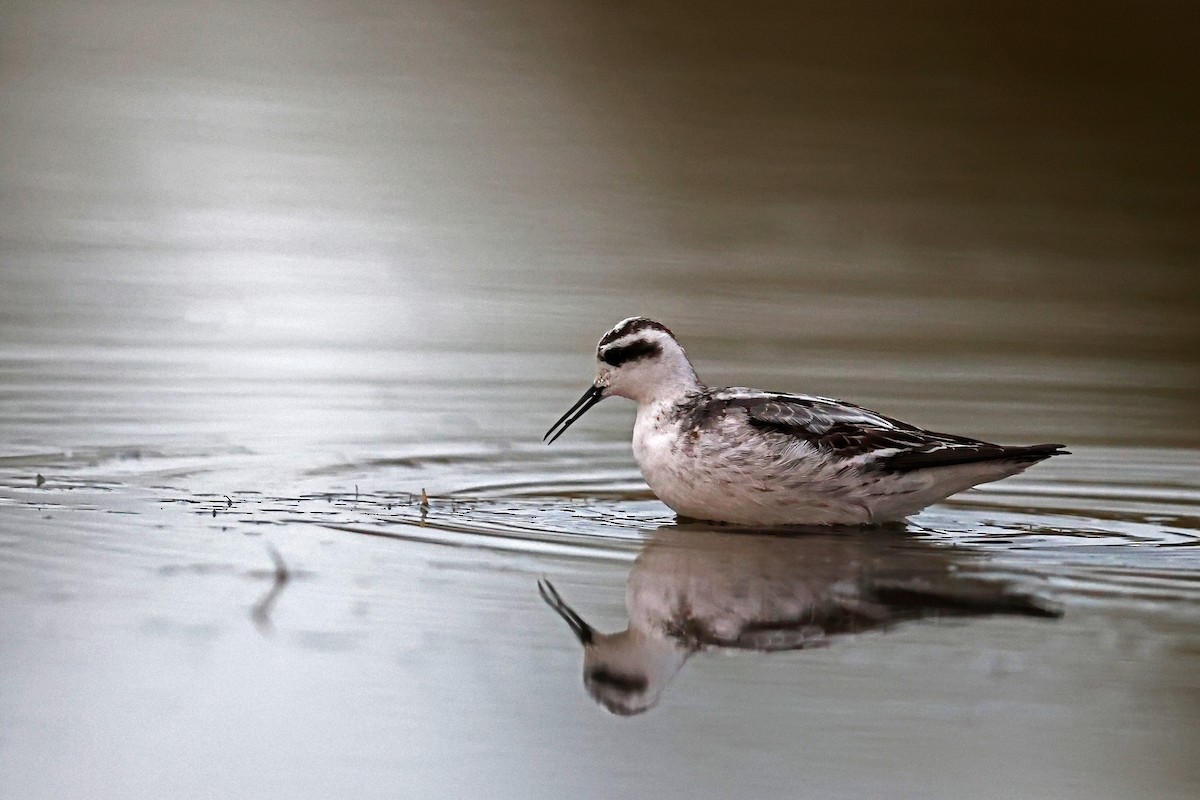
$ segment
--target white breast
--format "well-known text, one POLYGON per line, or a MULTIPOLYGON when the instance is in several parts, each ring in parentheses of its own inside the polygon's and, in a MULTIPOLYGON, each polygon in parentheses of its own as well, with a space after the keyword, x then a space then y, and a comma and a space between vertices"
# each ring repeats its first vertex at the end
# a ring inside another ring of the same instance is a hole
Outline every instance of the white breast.
POLYGON ((663 502, 684 517, 754 525, 786 524, 801 521, 856 524, 869 521, 869 512, 850 497, 837 493, 836 481, 829 460, 801 441, 780 449, 776 440, 766 439, 737 416, 729 415, 702 428, 686 428, 677 421, 669 404, 639 406, 633 437, 633 453, 649 486, 663 502))

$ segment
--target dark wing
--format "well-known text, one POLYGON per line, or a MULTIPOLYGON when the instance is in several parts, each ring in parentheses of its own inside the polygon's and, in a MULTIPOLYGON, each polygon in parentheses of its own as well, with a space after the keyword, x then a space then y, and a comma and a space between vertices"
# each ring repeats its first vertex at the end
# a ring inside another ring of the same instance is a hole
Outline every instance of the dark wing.
POLYGON ((869 582, 863 585, 864 597, 856 601, 840 602, 830 597, 814 606, 801 620, 761 620, 744 626, 733 641, 709 642, 718 646, 763 651, 791 650, 825 646, 834 637, 858 634, 873 630, 885 630, 904 622, 933 617, 956 618, 1007 615, 1054 619, 1062 617, 1062 611, 1042 598, 1013 590, 1008 584, 976 579, 957 580, 939 585, 912 578, 905 580, 869 582))
POLYGON ((827 646, 833 636, 864 632, 875 628, 884 627, 895 620, 890 619, 886 608, 874 603, 844 603, 824 598, 795 618, 765 619, 748 622, 733 636, 719 634, 698 620, 686 618, 667 626, 667 634, 692 650, 714 647, 761 651, 795 650, 827 646))
POLYGON ((971 438, 928 431, 855 405, 821 397, 734 390, 725 395, 715 394, 713 400, 745 410, 749 423, 760 429, 799 438, 815 448, 840 458, 851 458, 875 453, 879 455, 874 467, 886 471, 903 472, 918 469, 991 461, 1035 462, 1064 452, 1060 443, 1029 446, 1002 446, 971 438))
POLYGON ((827 646, 833 637, 863 633, 874 629, 883 628, 902 620, 891 618, 884 607, 869 603, 842 603, 827 598, 809 610, 800 620, 762 620, 745 625, 733 641, 721 644, 722 646, 759 651, 782 651, 827 646))
POLYGON ((933 616, 961 616, 1013 615, 1046 618, 1060 618, 1063 611, 1047 601, 1034 595, 1017 591, 1007 583, 971 578, 957 578, 942 585, 913 578, 897 580, 878 580, 872 585, 871 592, 876 602, 889 608, 895 616, 912 619, 933 616))

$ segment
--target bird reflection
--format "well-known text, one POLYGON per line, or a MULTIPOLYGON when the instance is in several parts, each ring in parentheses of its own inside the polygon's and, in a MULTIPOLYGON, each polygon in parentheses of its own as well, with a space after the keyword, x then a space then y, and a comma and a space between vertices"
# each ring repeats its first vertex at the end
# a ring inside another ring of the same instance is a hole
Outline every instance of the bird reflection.
POLYGON ((629 623, 625 630, 609 634, 598 632, 570 607, 548 580, 538 582, 542 597, 567 623, 584 649, 583 679, 588 693, 600 704, 617 715, 640 714, 656 705, 664 688, 695 652, 717 648, 769 652, 822 646, 839 637, 888 628, 902 622, 931 617, 965 617, 1004 614, 1056 619, 1061 613, 1040 598, 1018 591, 1010 583, 961 574, 978 555, 912 539, 896 532, 863 531, 790 535, 721 532, 702 525, 670 525, 655 532, 635 561, 628 578, 626 600, 629 623))

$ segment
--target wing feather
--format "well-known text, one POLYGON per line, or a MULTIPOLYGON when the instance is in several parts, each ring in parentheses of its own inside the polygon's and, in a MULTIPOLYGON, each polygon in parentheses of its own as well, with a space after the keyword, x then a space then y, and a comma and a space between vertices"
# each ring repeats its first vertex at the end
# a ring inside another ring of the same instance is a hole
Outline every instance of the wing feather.
POLYGON ((713 394, 712 402, 744 410, 751 425, 763 430, 800 439, 817 449, 839 458, 877 457, 870 466, 885 471, 900 472, 989 461, 1033 462, 1064 453, 1062 444, 1045 444, 1029 446, 1004 446, 966 437, 928 431, 855 405, 823 397, 771 393, 734 389, 713 394))

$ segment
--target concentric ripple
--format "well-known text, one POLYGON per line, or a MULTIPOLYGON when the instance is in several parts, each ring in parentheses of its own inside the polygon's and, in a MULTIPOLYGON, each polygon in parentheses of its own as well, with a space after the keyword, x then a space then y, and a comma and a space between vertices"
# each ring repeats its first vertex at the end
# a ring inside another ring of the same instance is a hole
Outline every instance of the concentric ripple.
MULTIPOLYGON (((648 491, 623 443, 547 448, 534 445, 502 448, 452 444, 309 466, 296 476, 273 475, 269 492, 251 484, 261 467, 253 454, 236 451, 221 453, 167 453, 120 449, 16 456, 0 462, 0 505, 37 512, 44 520, 71 513, 73 519, 95 518, 81 529, 94 531, 91 541, 153 557, 152 539, 129 538, 128 529, 170 527, 181 513, 218 533, 238 532, 252 537, 274 529, 280 542, 297 526, 440 545, 621 561, 633 558, 648 532, 673 524, 675 516, 648 491), (107 535, 115 514, 124 521, 118 532, 107 535)), ((1070 458, 1040 466, 1024 475, 963 493, 912 518, 906 527, 911 534, 944 545, 982 550, 995 570, 1048 577, 1059 592, 1085 600, 1200 600, 1200 461, 1192 451, 1083 448, 1070 458)), ((7 535, 0 546, 16 542, 7 535)))

